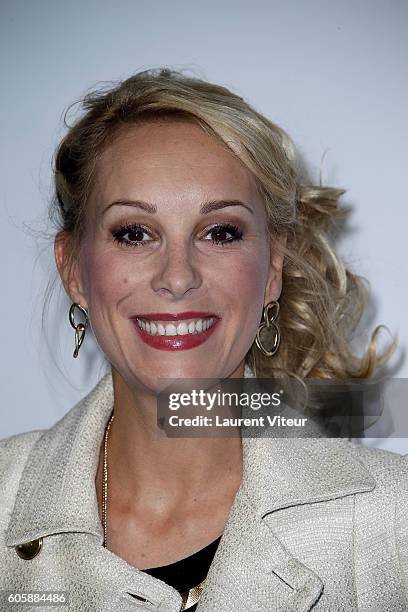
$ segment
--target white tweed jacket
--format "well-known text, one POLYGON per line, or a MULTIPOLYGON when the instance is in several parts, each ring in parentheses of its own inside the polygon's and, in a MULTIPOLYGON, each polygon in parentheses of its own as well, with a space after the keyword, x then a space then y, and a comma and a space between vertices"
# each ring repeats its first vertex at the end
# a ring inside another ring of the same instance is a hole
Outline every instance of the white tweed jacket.
MULTIPOLYGON (((243 478, 228 517, 224 532, 209 571, 205 587, 197 612, 354 612, 408 612, 408 456, 362 446, 336 438, 274 439, 243 438, 243 478)), ((3 598, 10 592, 66 591, 69 603, 61 607, 62 612, 175 612, 181 609, 181 597, 177 591, 158 579, 144 573, 103 547, 103 530, 99 517, 94 479, 105 426, 113 406, 112 378, 110 372, 100 380, 96 387, 51 428, 18 434, 0 441, 0 588, 3 598), (26 560, 17 554, 17 546, 41 538, 42 546, 37 556, 26 560)), ((3 600, 0 610, 37 612, 51 609, 41 605, 19 605, 3 600)))

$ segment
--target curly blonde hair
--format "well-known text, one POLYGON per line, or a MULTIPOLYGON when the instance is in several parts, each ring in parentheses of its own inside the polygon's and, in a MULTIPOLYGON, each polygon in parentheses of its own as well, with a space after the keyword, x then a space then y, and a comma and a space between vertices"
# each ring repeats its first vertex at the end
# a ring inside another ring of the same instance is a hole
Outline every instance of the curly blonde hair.
POLYGON ((359 358, 350 347, 352 336, 365 308, 369 293, 361 277, 350 271, 330 243, 330 232, 337 218, 345 216, 349 211, 338 204, 344 189, 316 185, 307 179, 294 145, 285 131, 258 112, 241 97, 224 87, 166 68, 159 68, 142 71, 108 88, 92 91, 81 99, 83 114, 69 129, 57 149, 55 157, 55 197, 50 210, 51 217, 57 216, 58 227, 70 235, 72 260, 81 240, 88 197, 97 171, 97 162, 103 150, 132 125, 147 121, 187 121, 195 123, 241 160, 252 174, 266 208, 268 232, 271 238, 285 232, 287 236, 286 246, 282 246, 284 257, 279 320, 281 343, 278 351, 271 359, 265 356, 253 345, 246 356, 246 361, 260 378, 291 374, 297 378, 369 378, 376 368, 385 363, 396 348, 395 340, 381 356, 377 352, 377 338, 381 325, 373 330, 367 351, 359 358))

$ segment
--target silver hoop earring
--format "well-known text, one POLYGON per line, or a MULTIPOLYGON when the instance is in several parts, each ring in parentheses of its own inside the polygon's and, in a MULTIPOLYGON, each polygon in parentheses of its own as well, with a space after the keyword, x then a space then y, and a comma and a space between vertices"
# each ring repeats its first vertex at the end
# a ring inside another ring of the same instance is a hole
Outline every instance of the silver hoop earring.
POLYGON ((83 342, 88 324, 88 310, 77 303, 73 303, 70 308, 69 313, 69 320, 71 325, 75 330, 75 349, 73 355, 74 358, 77 358, 80 348, 83 342), (76 323, 74 318, 75 308, 78 308, 85 317, 84 323, 76 323))
POLYGON ((280 304, 276 301, 272 301, 265 306, 264 305, 263 315, 263 319, 258 328, 255 341, 258 348, 265 356, 270 357, 276 353, 279 346, 281 337, 279 328, 276 322, 279 312, 280 304), (264 331, 266 329, 269 331, 272 327, 274 331, 274 336, 271 347, 269 348, 264 345, 261 339, 262 332, 266 335, 264 331), (273 310, 272 314, 269 313, 273 310))

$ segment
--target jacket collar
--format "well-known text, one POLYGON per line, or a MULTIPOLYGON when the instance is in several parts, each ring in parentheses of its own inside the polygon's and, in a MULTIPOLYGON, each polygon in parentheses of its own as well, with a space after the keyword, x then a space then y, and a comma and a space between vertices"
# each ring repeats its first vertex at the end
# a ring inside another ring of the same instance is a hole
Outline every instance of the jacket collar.
MULTIPOLYGON (((361 463, 352 456, 351 443, 345 440, 322 438, 301 438, 291 439, 269 438, 243 438, 243 478, 229 515, 222 538, 207 579, 207 585, 197 609, 201 612, 213 609, 214 598, 206 608, 206 600, 216 594, 220 603, 224 593, 240 592, 242 609, 253 609, 253 589, 248 587, 248 593, 243 587, 251 574, 258 577, 260 590, 267 603, 273 595, 274 580, 280 580, 291 588, 290 598, 285 604, 290 610, 308 610, 321 593, 323 586, 321 579, 286 549, 274 533, 265 517, 280 509, 295 505, 312 503, 372 490, 375 486, 375 480, 361 463), (232 563, 236 569, 235 573, 222 570, 232 563)), ((39 437, 30 453, 20 481, 19 489, 5 536, 6 545, 14 546, 51 534, 67 532, 84 532, 94 535, 98 544, 103 544, 103 530, 99 517, 95 485, 95 476, 105 428, 113 407, 113 391, 112 376, 110 370, 86 397, 81 400, 61 419, 39 437)), ((246 366, 245 377, 253 377, 253 372, 246 366)), ((112 554, 112 561, 120 561, 112 554)))

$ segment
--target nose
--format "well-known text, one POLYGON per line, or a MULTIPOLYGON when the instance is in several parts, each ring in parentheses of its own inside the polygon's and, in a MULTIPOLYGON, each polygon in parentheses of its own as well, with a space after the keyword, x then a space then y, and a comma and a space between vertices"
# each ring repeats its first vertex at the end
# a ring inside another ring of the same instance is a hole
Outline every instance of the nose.
POLYGON ((176 299, 182 298, 186 293, 192 289, 198 289, 202 283, 201 275, 194 261, 191 245, 187 243, 181 244, 172 243, 167 245, 165 251, 160 254, 160 262, 159 267, 152 281, 152 288, 156 293, 161 294, 169 293, 176 299))

